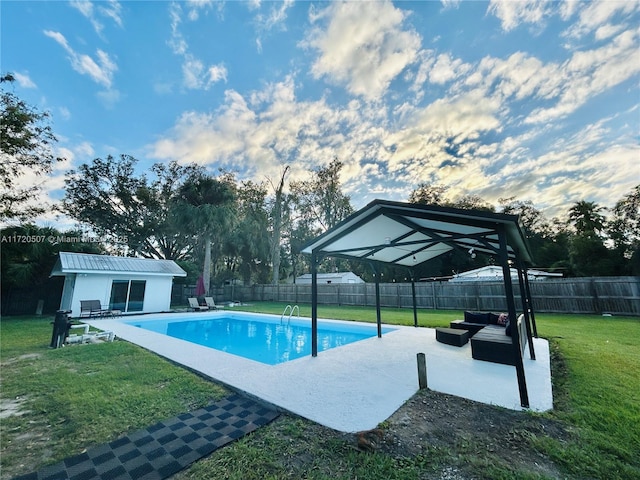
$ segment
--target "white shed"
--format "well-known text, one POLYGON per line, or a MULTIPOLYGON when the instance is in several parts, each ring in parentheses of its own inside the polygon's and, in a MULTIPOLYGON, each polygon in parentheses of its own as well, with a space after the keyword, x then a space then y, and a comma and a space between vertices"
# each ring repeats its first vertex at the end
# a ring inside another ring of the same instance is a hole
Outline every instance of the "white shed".
POLYGON ((170 307, 173 277, 186 277, 186 272, 173 261, 66 252, 59 252, 59 257, 50 275, 65 277, 60 309, 72 311, 72 317, 80 316, 80 300, 99 300, 103 308, 120 311, 124 313, 146 313, 168 311, 170 307))
MULTIPOLYGON (((452 282, 475 281, 503 281, 503 271, 501 266, 489 265, 454 275, 449 281, 452 282)), ((540 270, 528 269, 527 271, 528 281, 539 280, 550 278, 561 278, 563 274, 559 273, 544 272, 540 270)), ((511 267, 510 271, 512 279, 517 281, 517 270, 511 267)))
MULTIPOLYGON (((365 283, 364 280, 352 272, 337 272, 333 273, 317 273, 317 280, 319 284, 346 284, 365 283)), ((298 284, 311 284, 312 276, 311 274, 303 274, 305 275, 298 276, 295 281, 298 284)))

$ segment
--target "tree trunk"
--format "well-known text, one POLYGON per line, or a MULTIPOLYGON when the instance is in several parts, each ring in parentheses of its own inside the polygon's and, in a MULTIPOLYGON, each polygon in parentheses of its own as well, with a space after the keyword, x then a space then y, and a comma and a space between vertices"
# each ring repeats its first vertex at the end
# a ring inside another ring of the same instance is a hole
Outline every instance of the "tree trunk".
POLYGON ((209 295, 210 284, 211 274, 211 238, 206 236, 205 243, 205 250, 203 270, 203 280, 204 284, 205 296, 209 295))
POLYGON ((286 166, 284 170, 280 181, 277 188, 275 190, 275 201, 273 215, 273 235, 271 243, 272 280, 272 285, 277 285, 279 282, 280 256, 280 246, 282 222, 282 201, 285 178, 290 166, 286 166))

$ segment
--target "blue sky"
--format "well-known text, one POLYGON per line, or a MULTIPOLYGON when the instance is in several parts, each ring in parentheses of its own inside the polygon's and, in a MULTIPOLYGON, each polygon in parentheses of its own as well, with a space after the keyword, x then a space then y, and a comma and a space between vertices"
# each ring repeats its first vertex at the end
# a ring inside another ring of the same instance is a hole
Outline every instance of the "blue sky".
MULTIPOLYGON (((404 201, 420 181, 446 185, 450 195, 475 194, 496 205, 499 198, 512 197, 531 201, 548 216, 564 215, 574 202, 587 199, 608 208, 640 182, 640 1, 583 2, 521 1, 332 2, 200 1, 178 2, 106 1, 94 2, 1 2, 1 70, 16 75, 15 94, 51 114, 53 130, 58 137, 57 154, 67 158, 44 183, 45 196, 54 201, 62 197, 65 172, 94 158, 125 153, 139 158, 141 171, 153 163, 175 160, 235 171, 239 179, 276 179, 285 165, 292 165, 292 179, 305 179, 311 169, 328 164, 335 156, 344 163, 342 182, 356 209, 376 198, 404 201)), ((52 214, 43 221, 55 222, 52 214)))

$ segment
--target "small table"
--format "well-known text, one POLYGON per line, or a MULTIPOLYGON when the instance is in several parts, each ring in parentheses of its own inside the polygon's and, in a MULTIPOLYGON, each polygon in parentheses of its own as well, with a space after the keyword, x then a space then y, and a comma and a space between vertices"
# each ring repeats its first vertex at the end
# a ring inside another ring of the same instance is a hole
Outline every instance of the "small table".
POLYGON ((460 347, 464 345, 468 342, 469 338, 469 333, 467 330, 457 329, 438 327, 436 330, 436 339, 438 342, 460 347))

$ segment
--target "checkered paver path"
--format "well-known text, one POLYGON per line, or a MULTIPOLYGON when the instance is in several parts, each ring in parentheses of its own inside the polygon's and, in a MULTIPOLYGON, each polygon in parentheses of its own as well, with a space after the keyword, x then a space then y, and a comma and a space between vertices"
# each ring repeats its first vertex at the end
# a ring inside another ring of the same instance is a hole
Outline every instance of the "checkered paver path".
POLYGON ((169 477, 196 461, 228 443, 245 435, 275 419, 279 413, 241 395, 234 394, 211 405, 190 413, 186 413, 123 437, 112 442, 89 449, 83 453, 66 459, 59 463, 45 467, 36 472, 18 477, 14 480, 88 480, 92 479, 113 480, 159 480, 169 477))

